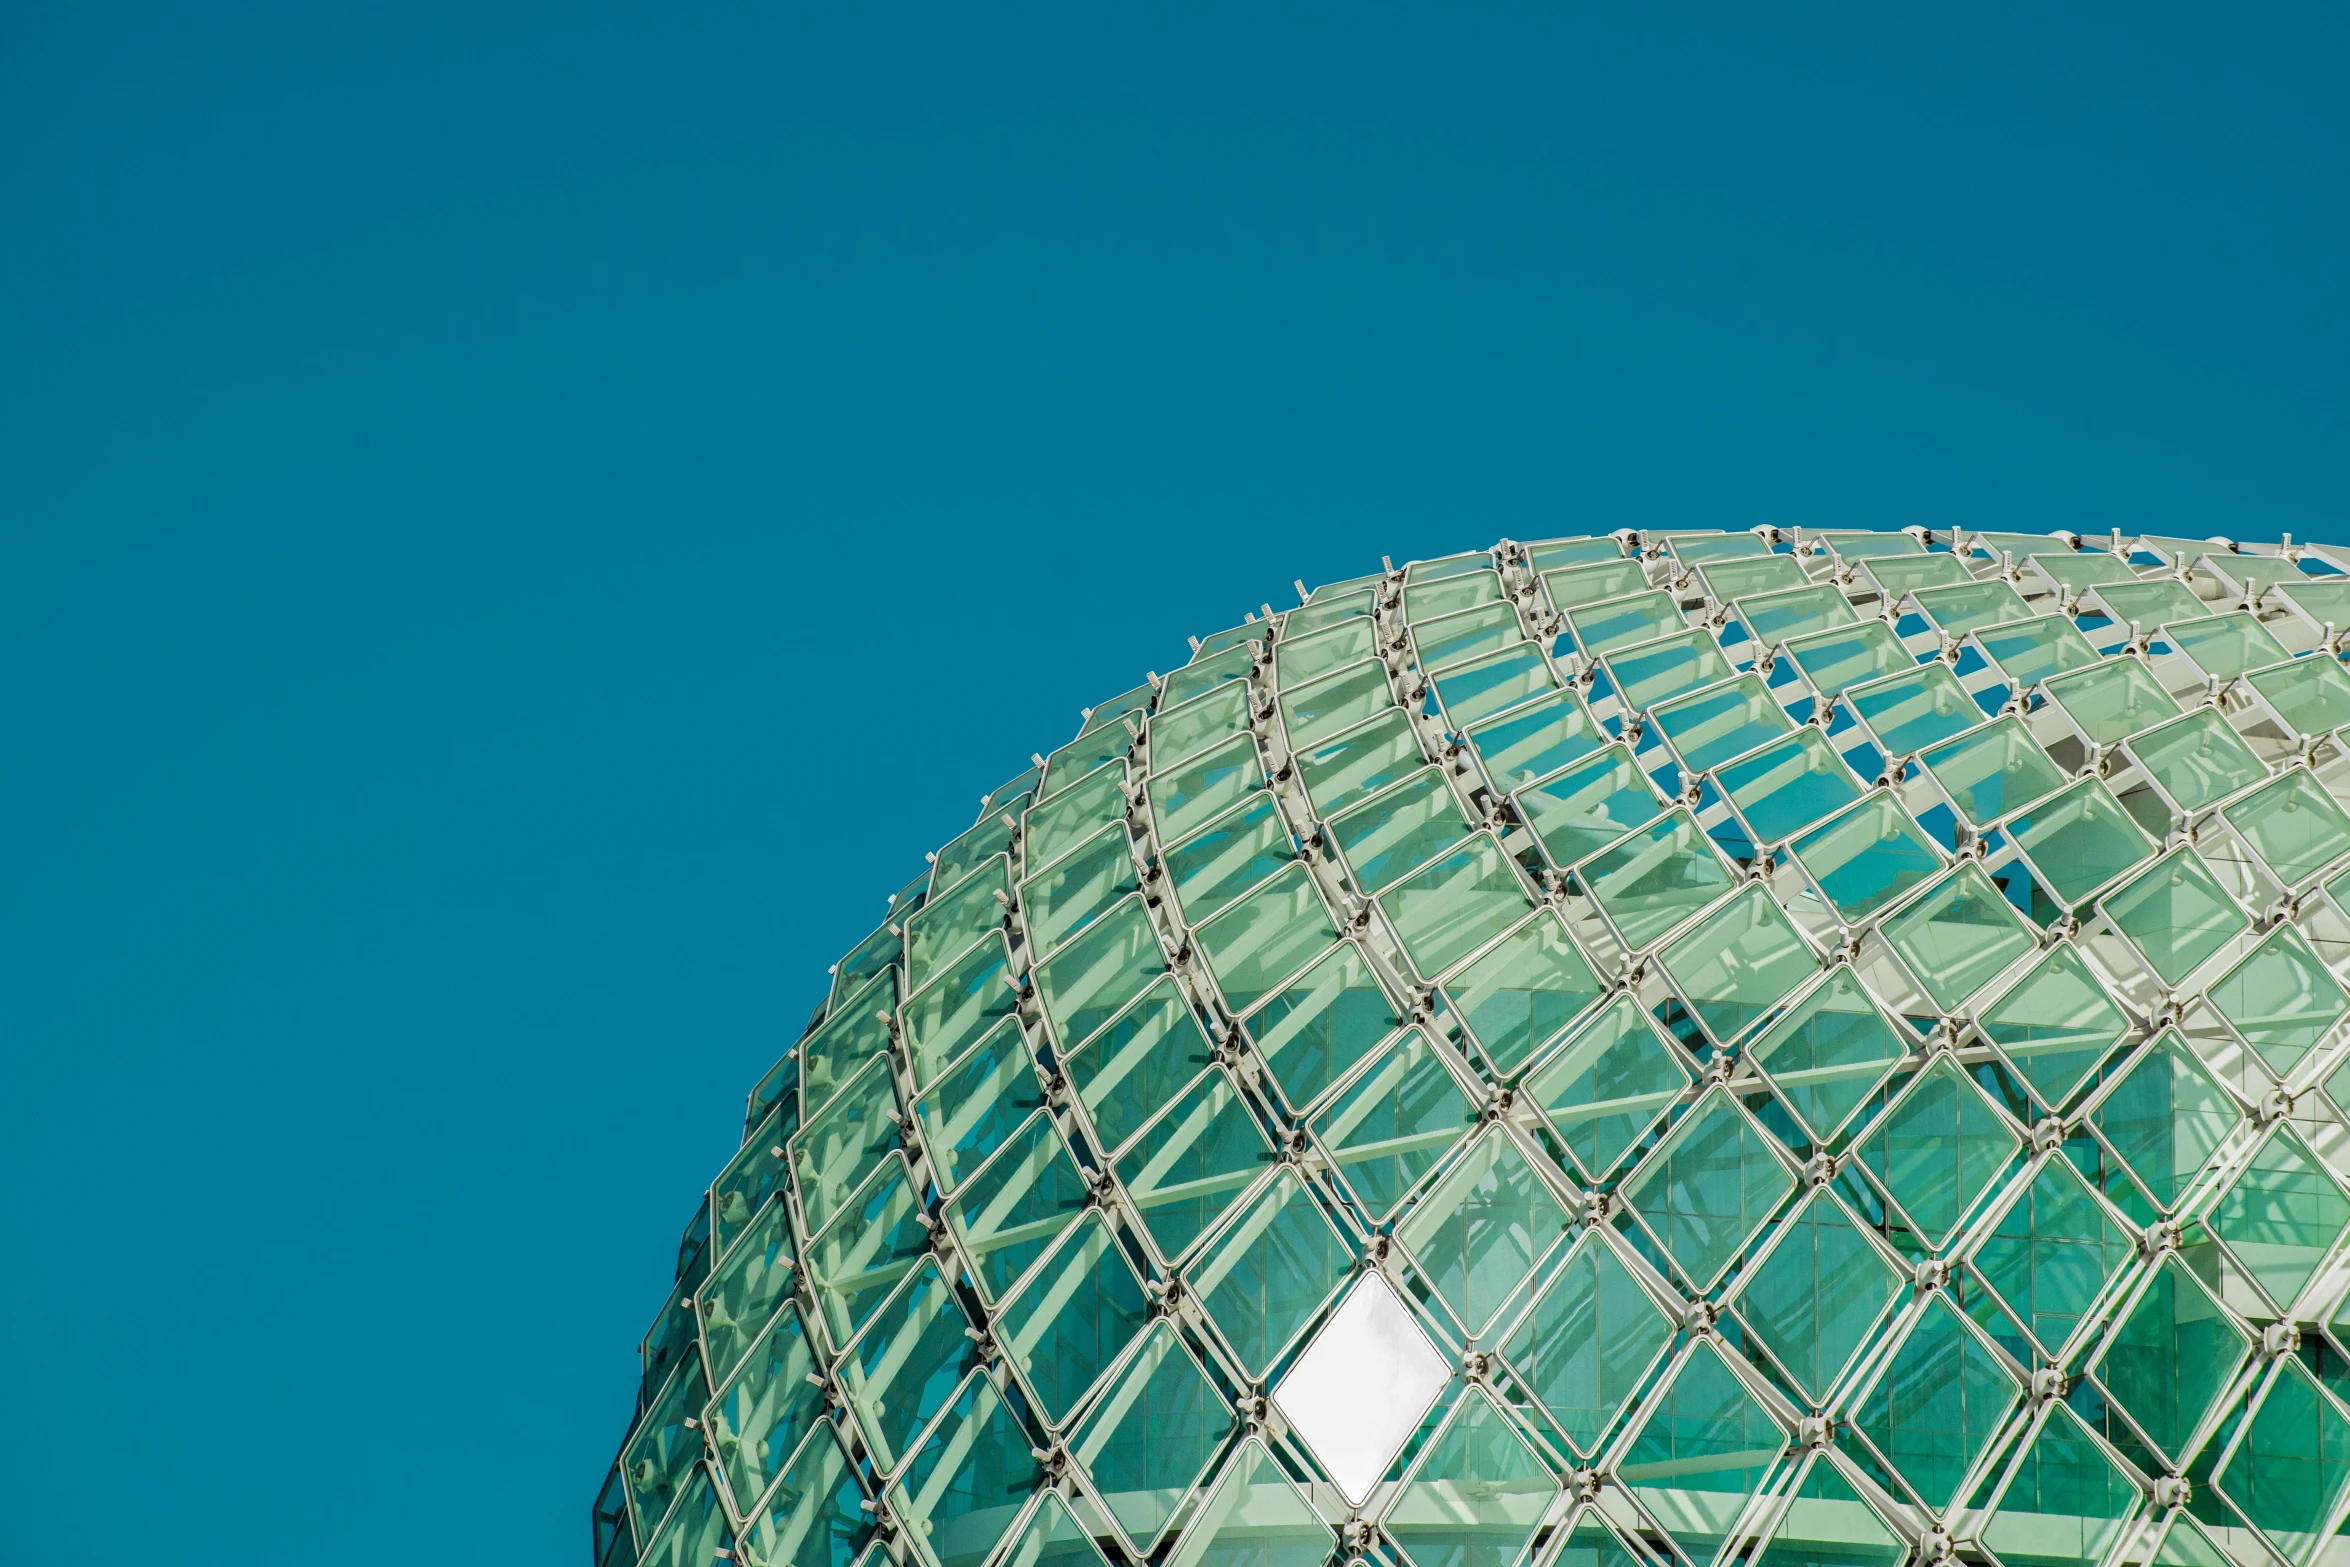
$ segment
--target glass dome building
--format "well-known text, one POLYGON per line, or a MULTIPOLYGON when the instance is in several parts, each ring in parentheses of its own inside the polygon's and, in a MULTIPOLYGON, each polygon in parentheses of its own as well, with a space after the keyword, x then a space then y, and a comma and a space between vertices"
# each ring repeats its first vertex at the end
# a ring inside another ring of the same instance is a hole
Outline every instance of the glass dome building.
POLYGON ((2350 1558, 2350 1034, 2349 551, 2156 538, 1758 531, 1517 541, 1324 586, 1194 643, 1190 661, 1087 710, 1076 734, 999 788, 833 971, 826 1003, 749 1096, 742 1141, 687 1226, 672 1292, 643 1341, 637 1412, 594 1509, 596 1567, 1323 1567, 1684 1567, 1934 1563, 2299 1567, 2350 1558))

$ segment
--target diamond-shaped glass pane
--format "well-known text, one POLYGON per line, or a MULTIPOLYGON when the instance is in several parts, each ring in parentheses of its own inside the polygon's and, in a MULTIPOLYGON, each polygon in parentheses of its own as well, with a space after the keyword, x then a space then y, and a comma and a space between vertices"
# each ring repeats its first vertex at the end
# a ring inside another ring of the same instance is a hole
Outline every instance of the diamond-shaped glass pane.
POLYGON ((1784 1449, 1785 1435, 1760 1400, 1743 1384, 1708 1340, 1694 1344, 1646 1415, 1615 1469, 1619 1479, 1691 1563, 1704 1567, 1711 1563, 1784 1449))
POLYGON ((1958 1501, 1961 1483, 1984 1453, 2023 1391, 2018 1382, 1942 1293, 1927 1295, 1900 1345, 1854 1411, 1854 1426, 1926 1506, 1938 1512, 1958 1501))
POLYGON ((1990 1187, 2021 1147, 2021 1139, 2011 1124, 1951 1056, 1938 1054, 1907 1086, 1856 1146, 1856 1152, 1927 1246, 1938 1250, 1947 1243, 1974 1202, 1990 1187))
POLYGON ((1815 972, 1817 956, 1761 884, 1749 884, 1663 950, 1659 959, 1681 999, 1714 1041, 1727 1045, 1776 1008, 1815 972))
POLYGON ((2004 1483, 1997 1502, 1979 1534, 1984 1547, 2008 1567, 2098 1567, 2138 1511, 2139 1491, 2073 1412, 2062 1403, 2055 1403, 2004 1483))
POLYGON ((2320 961, 2298 929, 2284 923, 2208 990, 2209 1001, 2279 1078, 2289 1074, 2350 1009, 2350 997, 2320 961))
POLYGON ((1626 748, 1613 744, 1605 750, 1521 787, 1510 799, 1552 865, 1567 866, 1606 847, 1636 827, 1655 820, 1663 805, 1626 748))
POLYGON ((1073 1457, 1085 1467, 1122 1534, 1137 1551, 1148 1552, 1173 1519, 1191 1487, 1203 1478, 1231 1431, 1232 1410, 1166 1319, 1151 1329, 1068 1444, 1073 1457))
POLYGON ((1384 1220, 1439 1159, 1464 1136, 1475 1119, 1475 1107, 1433 1046, 1418 1031, 1409 1031, 1375 1061, 1311 1121, 1312 1130, 1331 1157, 1340 1178, 1375 1220, 1384 1220))
POLYGON ((1826 1188, 1817 1190, 1786 1219, 1780 1239, 1740 1285, 1734 1301, 1739 1318, 1813 1402, 1821 1403, 1905 1282, 1844 1207, 1826 1188))
POLYGON ((2242 1112, 2176 1032, 2168 1031, 2149 1044, 2098 1103, 2090 1120, 2157 1203, 2168 1209, 2177 1201, 2242 1117, 2242 1112))
POLYGON ((2131 737, 2127 749, 2179 809, 2192 812, 2245 788, 2265 776, 2267 770, 2239 733, 2214 709, 2202 709, 2131 737))
POLYGON ((1144 1131, 1117 1161, 1116 1170, 1162 1258, 1175 1259, 1188 1250, 1275 1158, 1275 1151, 1239 1089, 1220 1071, 1211 1071, 1144 1131))
POLYGON ((1502 1304, 1513 1295, 1570 1228, 1568 1212, 1516 1141, 1501 1127, 1493 1127, 1478 1141, 1405 1218, 1398 1235, 1425 1277, 1471 1335, 1482 1332, 1502 1304))
POLYGON ((1592 1454, 1626 1401, 1638 1390, 1653 1363, 1673 1338, 1673 1328, 1598 1229, 1589 1229, 1577 1242, 1507 1338, 1500 1352, 1577 1453, 1592 1454))
POLYGON ((2218 1197, 2207 1219, 2213 1232, 2281 1312, 2289 1308, 2350 1224, 2350 1198, 2324 1164, 2288 1126, 2279 1125, 2218 1197))
POLYGON ((1560 1484, 1484 1390, 1471 1386, 1421 1454, 1388 1507, 1383 1523, 1407 1559, 1418 1567, 1509 1567, 1522 1556, 1560 1484))
POLYGON ((2007 832, 2028 859, 2045 886, 2062 904, 2077 904, 2151 855, 2157 847, 2098 779, 2088 779, 2009 822, 2007 832))
POLYGON ((1049 1424, 1064 1424, 1106 1369, 1143 1330, 1151 1314, 1141 1281, 1101 1215, 1089 1213, 1067 1232, 997 1318, 996 1338, 1049 1424))
POLYGON ((1335 1293, 1350 1271, 1354 1254, 1294 1169, 1284 1168, 1236 1217, 1192 1272, 1190 1281, 1206 1311, 1251 1378, 1261 1378, 1335 1293))
POLYGON ((1251 1437, 1236 1450, 1198 1512, 1186 1528, 1168 1562, 1168 1567, 1321 1567, 1337 1545, 1337 1536, 1261 1443, 1251 1437))
POLYGON ((1718 1087, 1709 1090, 1625 1182, 1622 1196, 1693 1285, 1701 1291, 1710 1288, 1795 1184, 1771 1143, 1729 1093, 1718 1087))
POLYGON ((2131 656, 2110 659, 2097 666, 2049 679, 2044 688, 2051 699, 2092 744, 2111 744, 2163 720, 2177 716, 2181 709, 2144 666, 2131 656))
POLYGON ((1525 1091, 1566 1146, 1575 1165, 1593 1182, 1604 1177, 1689 1085, 1692 1079, 1678 1054, 1634 996, 1625 993, 1599 1010, 1526 1079, 1525 1091))
POLYGON ((1362 948, 1346 942, 1263 1001, 1242 1023, 1287 1103, 1298 1108, 1315 1102, 1381 1043, 1403 1020, 1400 1010, 1386 994, 1362 948))
POLYGON ((1676 811, 1631 835, 1579 867, 1582 881, 1623 941, 1634 949, 1643 947, 1730 890, 1735 876, 1709 838, 1686 811, 1676 811))
POLYGON ((2297 885, 2350 852, 2350 812, 2346 812, 2306 770, 2296 769, 2221 813, 2283 884, 2297 885))
POLYGON ((2127 1030, 2129 1019, 2072 946, 2056 947, 1979 1016, 1978 1026, 2044 1105, 2061 1106, 2086 1075, 2127 1030))
POLYGON ((2158 1453, 2174 1465, 2184 1464, 2193 1438, 2251 1354, 2252 1341, 2213 1294, 2174 1253, 2165 1254, 2142 1283, 2087 1369, 2158 1453))
POLYGON ((908 1541, 928 1567, 965 1567, 985 1559, 1042 1476, 1028 1433, 985 1371, 974 1371, 925 1437, 903 1474, 889 1488, 891 1511, 905 1524, 908 1541))
POLYGON ((1907 1050, 1901 1032, 1882 1014, 1851 969, 1839 965, 1755 1041, 1750 1055, 1816 1142, 1833 1137, 1855 1110, 1875 1092, 1907 1050))
POLYGON ((1919 760, 1951 800, 1960 815, 1978 829, 2044 798, 2063 785, 2067 778, 2018 720, 2009 716, 1920 754, 1919 760))
POLYGON ((1450 1378, 1450 1367, 1383 1274, 1363 1274, 1272 1391, 1272 1401, 1351 1505, 1360 1506, 1369 1496, 1450 1378))
POLYGON ((1882 1520, 1823 1452, 1810 1458, 1765 1546, 1754 1559, 1757 1567, 1894 1567, 1907 1553, 1900 1536, 1882 1520))
POLYGON ((1818 728, 1807 724, 1782 740, 1716 770, 1715 780, 1760 843, 1773 843, 1816 823, 1860 798, 1863 786, 1818 728))
POLYGON ((2103 911, 2166 985, 2175 986, 2249 924, 2248 916, 2236 905, 2193 849, 2182 846, 2103 901, 2103 911))
POLYGON ((1839 919, 1849 923, 1861 921, 1934 876, 1944 866, 1943 856, 1891 793, 1878 792, 1792 844, 1791 852, 1839 919))
POLYGON ((2306 1563, 2314 1556, 2337 1515, 2345 1486, 2350 1483, 2350 1420, 2295 1357, 2280 1360, 2234 1452, 2214 1476, 2215 1485, 2253 1526, 2292 1563, 2306 1563))
POLYGON ((1488 1065, 1502 1075, 1514 1074, 1534 1053, 1554 1039, 1601 995, 1605 988, 1557 915, 1540 911, 1446 979, 1442 988, 1446 999, 1488 1065))
POLYGON ((2110 1279, 2134 1254, 2133 1237, 2093 1193, 2061 1153, 2044 1162, 2030 1181, 2018 1188, 1974 1253, 1971 1266, 2029 1333, 2041 1352, 2054 1361, 2081 1326, 2110 1279))

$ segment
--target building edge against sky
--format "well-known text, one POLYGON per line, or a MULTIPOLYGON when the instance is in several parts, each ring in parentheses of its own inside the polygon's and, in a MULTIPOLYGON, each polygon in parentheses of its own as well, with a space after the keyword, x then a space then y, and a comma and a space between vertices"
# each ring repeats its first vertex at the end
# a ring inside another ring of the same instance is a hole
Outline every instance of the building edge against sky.
POLYGON ((1074 738, 995 790, 834 971, 825 1005, 749 1098, 742 1141, 686 1228, 673 1292, 646 1333, 636 1414, 593 1511, 596 1567, 778 1567, 1376 1563, 1386 1567, 1934 1561, 2283 1565, 2350 1556, 2350 810, 2350 552, 2280 541, 1758 530, 1517 541, 1310 589, 1195 643, 1189 661, 1088 709, 1074 738))

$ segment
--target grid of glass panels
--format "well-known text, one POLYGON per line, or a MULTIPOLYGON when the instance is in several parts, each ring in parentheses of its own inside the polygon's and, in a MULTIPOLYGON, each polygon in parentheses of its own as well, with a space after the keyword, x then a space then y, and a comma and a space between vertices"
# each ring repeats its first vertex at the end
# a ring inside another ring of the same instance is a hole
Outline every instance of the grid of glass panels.
POLYGON ((2114 537, 1757 530, 1516 541, 1316 588, 1192 645, 1191 659, 1084 712, 1075 736, 999 787, 832 972, 826 1001, 749 1098, 742 1141, 685 1230, 673 1290, 643 1341, 638 1411, 594 1509, 596 1566, 1311 1567, 1710 1567, 1946 1560, 2302 1567, 2350 1548, 2350 671, 2350 555, 2325 547, 2114 537))

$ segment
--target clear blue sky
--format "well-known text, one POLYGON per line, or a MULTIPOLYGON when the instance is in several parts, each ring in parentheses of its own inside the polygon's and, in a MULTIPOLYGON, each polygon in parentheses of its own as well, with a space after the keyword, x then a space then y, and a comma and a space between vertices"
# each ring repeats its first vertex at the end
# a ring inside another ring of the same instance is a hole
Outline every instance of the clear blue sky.
POLYGON ((0 1150, 0 1462, 13 1496, 0 1559, 30 1564, 583 1563, 589 1501, 629 1411, 634 1357, 697 1190, 733 1147, 743 1092, 792 1036, 837 958, 993 784, 1074 731, 1077 712, 1287 588, 1414 555, 1623 524, 2054 527, 2343 539, 2350 319, 2350 24, 2332 7, 1983 7, 1922 22, 1872 7, 958 7, 64 6, 0 6, 0 1150))

